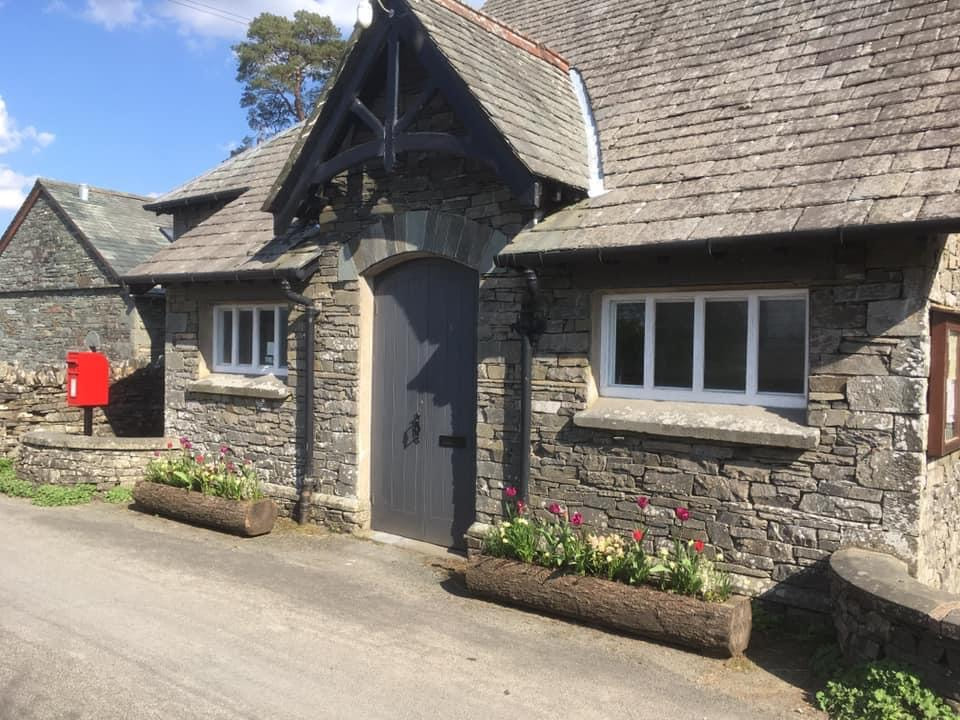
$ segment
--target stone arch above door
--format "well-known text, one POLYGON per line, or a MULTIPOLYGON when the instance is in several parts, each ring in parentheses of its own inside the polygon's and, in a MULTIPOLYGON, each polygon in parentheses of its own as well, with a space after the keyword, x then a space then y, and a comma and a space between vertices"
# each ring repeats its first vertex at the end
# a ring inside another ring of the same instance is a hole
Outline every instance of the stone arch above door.
POLYGON ((385 261, 404 255, 420 253, 446 258, 472 268, 481 274, 494 271, 494 258, 508 243, 507 236, 491 227, 466 219, 459 215, 437 211, 410 211, 403 213, 381 216, 350 241, 341 246, 338 273, 339 281, 354 280, 385 261))

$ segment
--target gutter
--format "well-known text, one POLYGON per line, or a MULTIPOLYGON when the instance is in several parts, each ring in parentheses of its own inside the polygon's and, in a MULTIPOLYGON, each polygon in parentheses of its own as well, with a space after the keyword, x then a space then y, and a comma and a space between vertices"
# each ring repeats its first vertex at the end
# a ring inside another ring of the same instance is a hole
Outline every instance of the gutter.
POLYGON ((143 209, 160 214, 177 208, 197 204, 205 204, 225 200, 230 201, 235 199, 249 190, 249 186, 223 190, 166 201, 161 201, 144 204, 143 209))
POLYGON ((297 522, 302 525, 310 521, 313 495, 315 491, 315 462, 314 458, 315 430, 314 390, 315 376, 315 328, 318 312, 315 300, 292 291, 289 280, 283 279, 280 284, 286 298, 295 304, 305 307, 306 330, 305 335, 305 350, 306 360, 305 364, 304 395, 302 426, 304 430, 304 447, 305 456, 303 474, 300 485, 300 491, 295 512, 297 522))
POLYGON ((123 276, 121 279, 127 284, 148 285, 160 285, 178 283, 188 283, 245 281, 262 280, 277 280, 292 279, 300 282, 313 274, 317 260, 316 258, 299 268, 278 268, 241 271, 237 270, 231 271, 205 272, 201 271, 152 275, 123 276))
MULTIPOLYGON (((951 233, 960 232, 960 217, 889 224, 843 226, 815 230, 785 231, 772 233, 672 241, 614 247, 593 247, 561 248, 516 253, 504 252, 494 257, 495 267, 521 269, 571 263, 596 261, 602 264, 633 260, 646 255, 700 247, 709 252, 722 248, 757 242, 836 240, 842 241, 867 235, 876 237, 899 235, 905 232, 926 233, 951 233)), ((629 232, 629 226, 624 226, 624 233, 629 232)))

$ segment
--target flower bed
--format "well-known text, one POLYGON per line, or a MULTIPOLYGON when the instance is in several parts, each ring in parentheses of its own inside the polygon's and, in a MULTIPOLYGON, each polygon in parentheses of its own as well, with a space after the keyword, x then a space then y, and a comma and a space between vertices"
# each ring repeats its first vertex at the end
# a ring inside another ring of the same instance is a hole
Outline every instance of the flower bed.
MULTIPOLYGON (((557 502, 549 506, 549 517, 532 514, 513 488, 506 488, 507 519, 492 529, 485 541, 482 556, 467 568, 467 586, 478 594, 511 603, 523 605, 645 636, 720 654, 739 654, 748 646, 752 617, 748 598, 732 596, 730 578, 716 568, 704 540, 682 537, 683 524, 690 518, 689 510, 680 506, 673 511, 678 525, 674 538, 658 549, 652 547, 642 526, 634 530, 629 541, 618 535, 585 534, 580 513, 569 514, 557 502)), ((650 501, 644 497, 636 499, 641 515, 647 510, 650 501)))
POLYGON ((252 463, 236 458, 228 446, 221 446, 219 455, 212 459, 197 451, 188 439, 180 438, 182 452, 174 451, 171 443, 166 454, 159 453, 148 466, 146 479, 137 483, 132 496, 140 508, 169 517, 249 537, 270 533, 275 523, 278 511, 273 501, 264 498, 252 463))

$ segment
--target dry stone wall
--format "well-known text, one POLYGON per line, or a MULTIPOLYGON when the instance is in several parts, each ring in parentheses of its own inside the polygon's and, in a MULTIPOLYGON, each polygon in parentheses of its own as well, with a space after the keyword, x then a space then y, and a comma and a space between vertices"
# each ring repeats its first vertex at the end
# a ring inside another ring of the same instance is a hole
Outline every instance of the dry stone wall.
MULTIPOLYGON (((20 366, 0 363, 0 455, 16 453, 21 436, 36 429, 80 433, 83 428, 82 409, 68 407, 66 399, 66 372, 65 364, 28 370, 20 366)), ((163 370, 155 364, 143 365, 133 362, 111 367, 110 406, 94 409, 94 434, 101 436, 157 436, 162 434, 163 400, 163 370)))

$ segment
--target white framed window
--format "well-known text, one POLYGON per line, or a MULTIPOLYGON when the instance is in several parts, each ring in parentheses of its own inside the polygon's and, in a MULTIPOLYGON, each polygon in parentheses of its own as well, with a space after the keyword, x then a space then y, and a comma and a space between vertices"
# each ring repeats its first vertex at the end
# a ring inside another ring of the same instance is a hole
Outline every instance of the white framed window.
POLYGON ((603 298, 601 324, 601 395, 615 397, 787 407, 806 407, 808 364, 808 292, 804 290, 760 290, 610 295, 603 298))
POLYGON ((287 375, 287 364, 286 330, 288 318, 288 307, 281 305, 219 305, 214 308, 214 372, 287 375))

